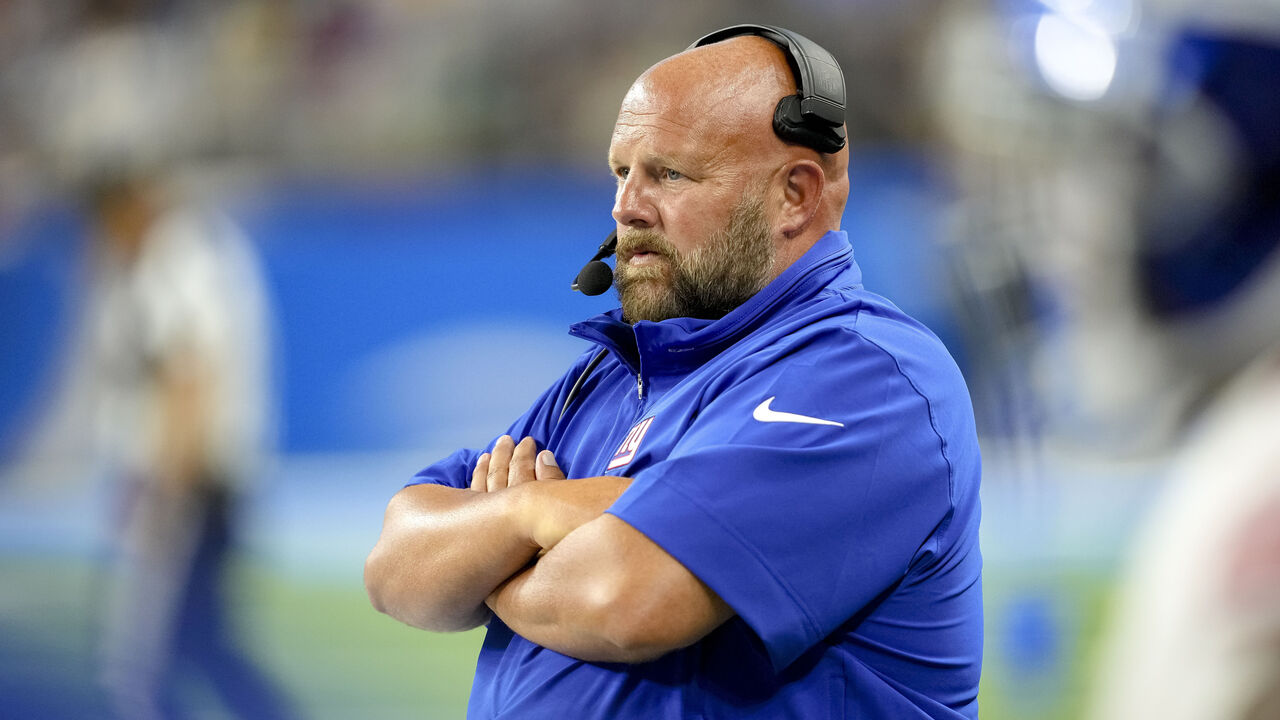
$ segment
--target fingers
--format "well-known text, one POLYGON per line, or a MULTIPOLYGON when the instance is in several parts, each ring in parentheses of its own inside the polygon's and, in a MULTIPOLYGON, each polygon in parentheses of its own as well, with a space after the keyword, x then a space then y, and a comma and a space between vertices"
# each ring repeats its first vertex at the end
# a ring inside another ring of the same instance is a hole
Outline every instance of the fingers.
POLYGON ((479 456, 476 466, 473 472, 471 484, 471 490, 481 492, 487 491, 487 479, 491 455, 489 453, 485 453, 479 456))
POLYGON ((536 473, 536 479, 540 481, 545 480, 554 480, 565 479, 565 475, 558 465, 553 454, 550 450, 543 450, 537 457, 537 461, 535 469, 536 473))
POLYGON ((498 439, 494 446, 490 460, 486 481, 487 488, 490 492, 506 488, 511 460, 515 449, 515 444, 510 436, 504 435, 498 439))
POLYGON ((535 440, 531 437, 525 437, 514 449, 508 472, 507 483, 508 488, 525 482, 530 482, 536 479, 534 464, 537 447, 535 440))
MULTIPOLYGON (((550 471, 545 467, 538 456, 537 443, 532 437, 526 437, 517 445, 510 436, 504 435, 496 443, 491 453, 484 453, 478 459, 472 474, 471 489, 477 491, 494 491, 540 479, 560 479, 564 477, 552 458, 550 471)), ((550 455, 549 451, 544 451, 543 455, 550 455)))

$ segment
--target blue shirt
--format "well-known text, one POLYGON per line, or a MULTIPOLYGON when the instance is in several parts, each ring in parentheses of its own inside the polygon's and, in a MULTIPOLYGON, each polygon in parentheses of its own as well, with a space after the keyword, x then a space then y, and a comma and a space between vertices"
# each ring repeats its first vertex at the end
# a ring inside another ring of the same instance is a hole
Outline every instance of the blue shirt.
MULTIPOLYGON (((586 352, 507 432, 517 438, 528 435, 554 452, 568 478, 614 473, 634 480, 609 511, 657 543, 716 592, 737 615, 697 643, 651 662, 633 665, 584 662, 533 644, 493 619, 481 650, 468 712, 471 718, 975 718, 982 649, 981 559, 978 546, 980 459, 969 395, 955 363, 934 335, 884 299, 865 290, 845 234, 832 231, 756 296, 717 321, 682 319, 624 324, 617 309, 571 327, 571 333, 608 350, 562 416, 566 396, 599 347, 586 352)), ((480 450, 463 450, 420 472, 414 480, 466 488, 480 450)))

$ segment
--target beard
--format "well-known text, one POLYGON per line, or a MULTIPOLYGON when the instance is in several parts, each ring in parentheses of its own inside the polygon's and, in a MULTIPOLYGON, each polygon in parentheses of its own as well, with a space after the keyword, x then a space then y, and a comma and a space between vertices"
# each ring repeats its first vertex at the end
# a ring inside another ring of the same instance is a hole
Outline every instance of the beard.
POLYGON ((681 317, 718 320, 760 291, 772 278, 776 252, 764 214, 763 197, 745 199, 734 208, 727 227, 711 235, 702 245, 687 253, 681 253, 661 234, 651 230, 632 230, 618 236, 618 258, 629 258, 634 248, 642 247, 662 257, 665 261, 639 267, 620 261, 616 270, 616 288, 625 321, 632 324, 640 320, 656 322, 681 317))

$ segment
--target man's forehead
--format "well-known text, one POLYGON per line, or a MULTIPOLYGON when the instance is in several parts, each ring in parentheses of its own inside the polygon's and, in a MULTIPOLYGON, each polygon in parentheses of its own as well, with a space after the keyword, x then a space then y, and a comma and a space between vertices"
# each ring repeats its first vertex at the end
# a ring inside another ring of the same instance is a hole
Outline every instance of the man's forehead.
POLYGON ((643 122, 659 117, 667 121, 693 128, 696 122, 723 92, 716 85, 703 75, 685 74, 677 76, 655 73, 651 70, 635 81, 624 98, 619 119, 627 118, 631 122, 643 122))
MULTIPOLYGON (((709 143, 713 146, 772 136, 771 126, 772 110, 777 98, 788 92, 780 84, 778 74, 761 73, 774 58, 757 54, 753 62, 727 67, 726 60, 743 54, 741 47, 727 57, 719 48, 697 48, 667 59, 651 68, 633 83, 622 103, 613 138, 615 144, 655 132, 669 143, 685 140, 694 145, 709 143)), ((784 66, 781 79, 788 79, 784 66)))
POLYGON ((784 54, 776 45, 760 37, 738 37, 725 41, 684 51, 661 61, 644 72, 630 87, 622 103, 624 114, 660 113, 667 118, 695 127, 702 118, 711 117, 727 123, 739 118, 760 116, 771 120, 774 107, 781 97, 795 92, 795 84, 784 54))
POLYGON ((786 69, 779 50, 766 41, 762 41, 766 47, 750 46, 745 53, 743 48, 731 47, 729 52, 718 46, 696 48, 668 58, 651 67, 636 80, 628 91, 623 104, 637 110, 662 108, 682 114, 696 116, 737 100, 744 103, 763 99, 771 108, 776 99, 790 91, 777 86, 778 75, 767 73, 771 61, 776 60, 786 69))
POLYGON ((615 134, 625 134, 632 130, 655 129, 681 134, 696 133, 707 119, 703 100, 646 82, 637 81, 625 98, 619 113, 615 127, 615 134))
POLYGON ((733 133, 707 116, 681 113, 672 108, 662 109, 630 108, 624 105, 615 125, 609 151, 611 163, 630 161, 620 156, 638 151, 651 161, 666 164, 709 163, 734 143, 733 133))

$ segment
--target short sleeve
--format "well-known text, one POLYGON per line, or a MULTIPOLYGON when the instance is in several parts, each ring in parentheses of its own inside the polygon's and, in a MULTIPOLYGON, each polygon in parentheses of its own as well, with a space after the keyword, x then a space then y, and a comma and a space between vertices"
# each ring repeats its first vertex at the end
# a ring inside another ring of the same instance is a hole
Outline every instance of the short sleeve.
POLYGON ((949 471, 940 437, 933 427, 930 404, 888 351, 854 332, 842 329, 820 347, 789 354, 715 392, 666 459, 638 471, 630 488, 609 511, 657 543, 717 592, 759 636, 779 671, 895 586, 950 512, 949 471))

